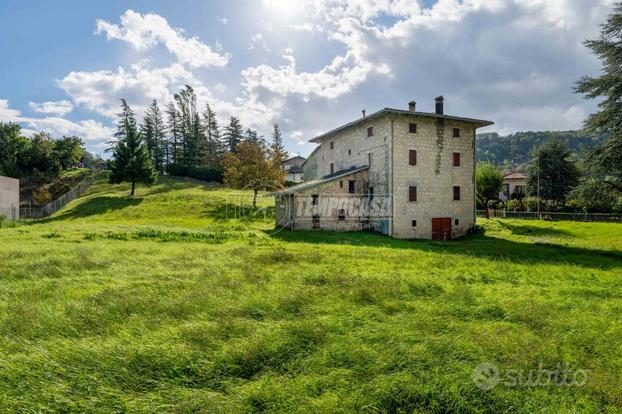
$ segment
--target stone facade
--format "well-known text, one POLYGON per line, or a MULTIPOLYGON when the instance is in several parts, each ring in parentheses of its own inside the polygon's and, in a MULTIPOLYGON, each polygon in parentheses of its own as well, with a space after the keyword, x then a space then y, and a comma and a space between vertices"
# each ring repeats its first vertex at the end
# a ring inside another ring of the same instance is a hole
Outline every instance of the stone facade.
POLYGON ((19 204, 20 200, 19 195, 19 180, 7 177, 0 176, 0 215, 9 219, 19 219, 19 204))
MULTIPOLYGON (((360 196, 367 197, 370 192, 376 197, 389 197, 389 207, 388 220, 376 220, 371 227, 393 237, 407 239, 433 237, 433 219, 451 219, 451 237, 464 236, 475 224, 475 144, 476 128, 492 124, 486 121, 410 111, 394 110, 387 108, 314 139, 320 145, 305 162, 305 181, 314 171, 313 178, 323 177, 356 167, 367 166, 366 189, 360 196), (410 201, 410 187, 416 187, 416 201, 410 201), (416 165, 411 165, 411 150, 416 152, 416 165)), ((330 195, 338 193, 335 188, 341 178, 332 183, 305 190, 299 194, 313 193, 330 195)), ((349 229, 346 225, 337 228, 342 230, 349 229)))

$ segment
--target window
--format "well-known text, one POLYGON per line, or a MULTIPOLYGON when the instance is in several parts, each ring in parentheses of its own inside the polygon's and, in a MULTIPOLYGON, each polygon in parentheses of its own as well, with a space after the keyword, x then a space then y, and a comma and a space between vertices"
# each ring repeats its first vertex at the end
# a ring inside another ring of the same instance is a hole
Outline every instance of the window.
POLYGON ((330 149, 333 150, 334 148, 334 141, 331 141, 330 144, 330 149))
POLYGON ((348 156, 352 155, 351 154, 351 149, 348 149, 348 156))
POLYGON ((516 185, 515 188, 514 192, 518 195, 525 195, 525 186, 521 185, 516 185))
POLYGON ((417 222, 416 220, 412 220, 411 225, 413 226, 411 227, 415 227, 417 226, 417 222))
POLYGON ((510 196, 510 184, 508 183, 504 183, 503 186, 503 192, 507 198, 508 197, 510 196))
POLYGON ((455 225, 458 226, 459 226, 459 219, 455 219, 455 225))
POLYGON ((318 215, 313 215, 312 220, 312 228, 315 229, 319 229, 320 227, 320 216, 318 215))
POLYGON ((312 205, 318 205, 319 195, 312 195, 312 205))
POLYGON ((339 181, 339 184, 340 188, 343 188, 343 181, 339 181))
POLYGON ((355 192, 355 181, 353 180, 349 180, 348 183, 348 190, 349 194, 354 194, 355 192))
POLYGON ((458 128, 453 128, 453 137, 456 138, 460 137, 460 129, 458 128))
POLYGON ((415 123, 409 123, 409 133, 417 133, 417 124, 415 123))
POLYGON ((338 214, 338 220, 341 221, 345 221, 345 209, 339 209, 338 214))
POLYGON ((461 154, 457 152, 454 152, 453 155, 453 166, 456 167, 460 167, 461 161, 461 157, 460 159, 461 154))
POLYGON ((417 151, 415 150, 409 150, 409 165, 417 165, 417 151))
POLYGON ((332 163, 330 163, 330 174, 333 174, 334 172, 334 164, 332 163))
POLYGON ((370 137, 374 135, 373 127, 368 127, 367 130, 367 136, 370 137))
POLYGON ((372 153, 368 153, 368 166, 371 166, 372 164, 372 162, 373 158, 372 153))
POLYGON ((410 186, 409 189, 409 201, 412 202, 416 202, 417 200, 417 187, 415 186, 410 186))
POLYGON ((368 198, 370 202, 373 200, 374 196, 374 189, 373 187, 369 187, 368 192, 368 198))
POLYGON ((460 199, 460 186, 454 186, 453 189, 453 200, 455 201, 459 201, 460 199))

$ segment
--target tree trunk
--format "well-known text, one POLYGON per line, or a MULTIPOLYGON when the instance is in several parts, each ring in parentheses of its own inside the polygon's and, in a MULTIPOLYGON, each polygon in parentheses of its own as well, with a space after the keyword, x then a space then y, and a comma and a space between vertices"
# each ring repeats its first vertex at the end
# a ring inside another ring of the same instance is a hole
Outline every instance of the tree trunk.
POLYGON ((134 196, 135 192, 135 182, 132 182, 131 192, 130 196, 134 196))
POLYGON ((489 201, 487 201, 485 205, 485 215, 486 219, 489 219, 490 217, 489 205, 489 201))
POLYGON ((253 204, 253 208, 256 208, 256 202, 258 191, 257 189, 254 189, 253 204))

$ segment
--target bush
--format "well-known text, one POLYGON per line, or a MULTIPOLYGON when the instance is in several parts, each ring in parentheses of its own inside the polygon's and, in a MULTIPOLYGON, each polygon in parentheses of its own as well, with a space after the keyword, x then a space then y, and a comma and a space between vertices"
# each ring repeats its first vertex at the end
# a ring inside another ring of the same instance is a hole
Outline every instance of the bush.
POLYGON ((506 210, 511 211, 524 211, 524 209, 523 205, 520 200, 514 199, 510 199, 512 200, 507 200, 505 204, 506 210))
POLYGON ((204 181, 223 183, 223 171, 219 169, 214 169, 210 168, 178 164, 171 164, 166 167, 166 172, 172 176, 185 177, 189 177, 204 181))
POLYGON ((33 199, 34 202, 41 205, 46 204, 52 201, 52 196, 48 189, 45 187, 41 187, 33 191, 32 195, 33 199))

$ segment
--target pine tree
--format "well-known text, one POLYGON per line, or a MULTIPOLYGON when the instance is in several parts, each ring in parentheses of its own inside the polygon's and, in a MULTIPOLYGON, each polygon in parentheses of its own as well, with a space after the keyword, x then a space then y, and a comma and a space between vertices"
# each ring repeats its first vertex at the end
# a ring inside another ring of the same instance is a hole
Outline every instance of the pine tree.
POLYGON ((586 76, 577 82, 575 91, 584 94, 587 99, 604 98, 599 104, 600 109, 597 113, 590 115, 586 122, 586 127, 591 131, 608 133, 609 137, 601 147, 591 153, 588 161, 592 174, 599 178, 604 178, 604 182, 619 192, 622 192, 622 68, 622 10, 622 3, 617 3, 614 7, 613 13, 610 14, 606 23, 602 25, 599 39, 586 41, 585 45, 602 61, 603 67, 601 76, 595 78, 586 76))
POLYGON ((244 137, 244 141, 252 143, 260 146, 265 148, 266 144, 264 138, 263 140, 263 136, 260 136, 256 130, 251 130, 253 129, 248 128, 245 133, 244 137))
POLYGON ((220 166, 223 154, 224 154, 224 146, 221 140, 219 128, 215 113, 207 103, 206 108, 203 114, 203 124, 207 145, 207 149, 204 160, 204 164, 209 168, 216 168, 220 166))
POLYGON ((230 122, 225 128, 225 140, 228 151, 234 153, 237 151, 237 147, 243 138, 243 129, 241 124, 239 120, 235 117, 231 117, 230 122))
POLYGON ((145 140, 150 153, 151 154, 154 167, 160 173, 164 171, 166 144, 164 137, 164 127, 162 115, 155 99, 145 113, 141 127, 141 132, 145 140))
POLYGON ((110 166, 111 171, 110 178, 110 183, 115 184, 123 182, 127 182, 131 183, 131 191, 130 196, 135 195, 135 188, 137 183, 143 183, 148 186, 153 185, 156 181, 157 174, 153 167, 150 154, 141 134, 138 130, 133 112, 124 99, 122 99, 122 107, 123 111, 120 115, 119 125, 115 137, 117 140, 110 166))
POLYGON ((534 150, 533 154, 534 160, 527 169, 528 174, 527 193, 532 196, 537 196, 538 192, 538 181, 540 189, 540 199, 551 200, 564 201, 571 190, 576 187, 579 181, 580 173, 574 162, 569 159, 570 153, 567 148, 561 141, 553 139, 546 142, 534 150))
POLYGON ((182 155, 181 147, 180 116, 174 102, 170 102, 167 106, 166 115, 167 113, 167 125, 169 136, 169 141, 168 145, 170 156, 170 163, 177 164, 181 163, 181 153, 182 155))
POLYGON ((114 138, 113 140, 107 142, 108 146, 105 151, 106 152, 114 151, 116 147, 119 140, 123 138, 127 135, 127 131, 132 128, 136 128, 136 121, 134 113, 127 103, 125 99, 121 99, 122 111, 118 114, 119 120, 117 124, 117 131, 113 134, 114 138))
POLYGON ((196 108, 196 96, 191 86, 187 85, 179 93, 174 96, 179 115, 180 126, 180 130, 182 138, 182 162, 187 165, 198 165, 203 154, 201 153, 205 148, 203 130, 200 116, 196 108))
POLYGON ((279 127, 278 123, 275 123, 273 127, 271 148, 270 146, 272 157, 281 162, 287 158, 287 152, 284 147, 282 137, 282 133, 279 127))

